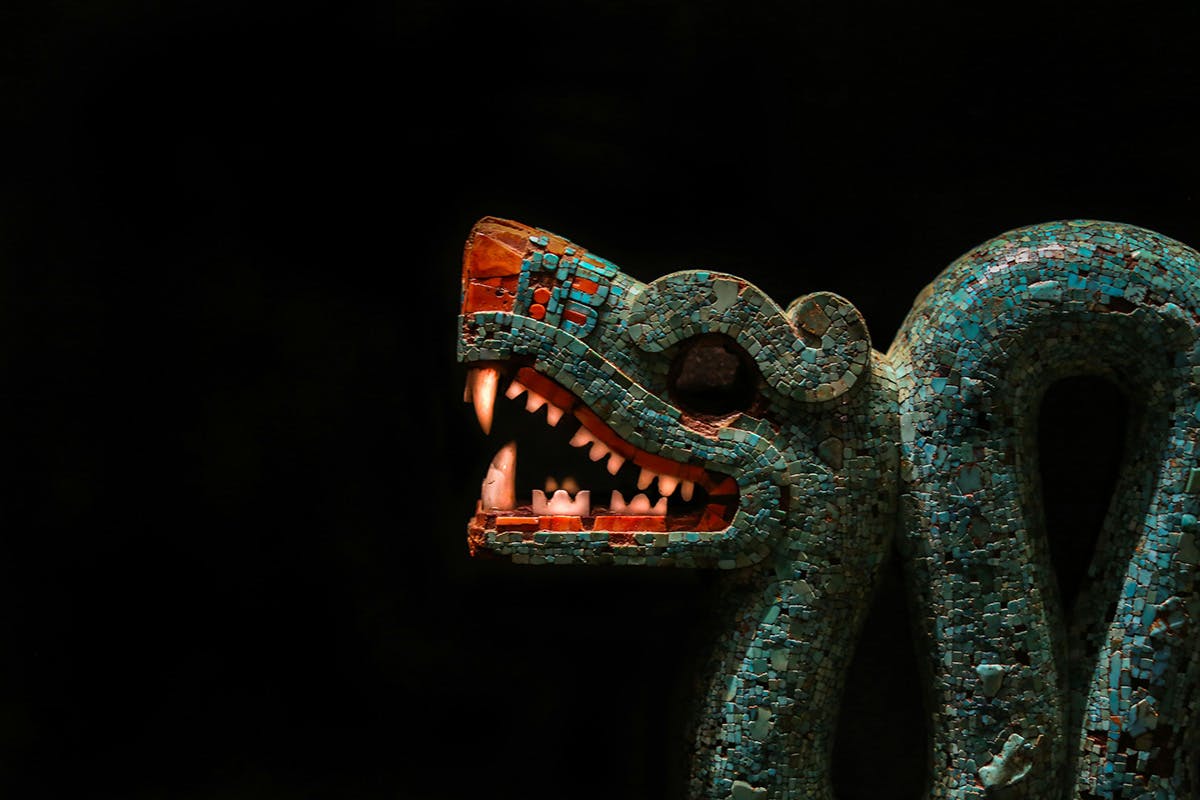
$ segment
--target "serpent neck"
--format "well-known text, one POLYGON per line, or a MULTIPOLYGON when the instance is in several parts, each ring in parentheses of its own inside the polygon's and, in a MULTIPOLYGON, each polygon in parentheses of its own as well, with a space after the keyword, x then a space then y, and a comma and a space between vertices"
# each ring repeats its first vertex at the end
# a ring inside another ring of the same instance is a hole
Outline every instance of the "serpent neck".
POLYGON ((833 798, 830 764, 844 679, 883 565, 888 557, 895 518, 896 426, 895 387, 887 360, 873 352, 871 376, 858 395, 858 406, 838 430, 837 459, 832 458, 827 438, 815 438, 812 445, 836 462, 836 476, 823 493, 809 492, 797 497, 784 534, 765 563, 729 574, 709 674, 709 682, 697 720, 690 792, 695 798, 833 798))

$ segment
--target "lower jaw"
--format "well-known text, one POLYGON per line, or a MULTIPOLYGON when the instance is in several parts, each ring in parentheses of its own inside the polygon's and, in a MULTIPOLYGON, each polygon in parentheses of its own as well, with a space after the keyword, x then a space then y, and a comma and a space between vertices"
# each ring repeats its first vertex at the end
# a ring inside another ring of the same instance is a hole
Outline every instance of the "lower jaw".
MULTIPOLYGON (((533 557, 548 547, 557 560, 565 554, 569 556, 565 563, 572 563, 579 558, 585 558, 589 552, 602 553, 606 550, 614 554, 627 550, 637 550, 643 547, 664 548, 674 541, 702 541, 708 537, 722 535, 718 532, 678 531, 612 530, 572 531, 532 530, 483 528, 472 523, 468 527, 467 541, 469 554, 474 557, 509 559, 519 559, 518 553, 524 548, 533 548, 527 552, 526 557, 533 557), (562 551, 563 547, 569 548, 570 552, 562 551)), ((546 560, 552 560, 550 555, 545 555, 546 560)))
POLYGON ((725 508, 710 505, 705 509, 691 513, 650 516, 599 513, 586 516, 535 515, 529 507, 500 511, 477 511, 469 525, 471 532, 480 534, 521 532, 531 536, 538 532, 596 532, 629 533, 709 532, 723 530, 729 525, 725 508))

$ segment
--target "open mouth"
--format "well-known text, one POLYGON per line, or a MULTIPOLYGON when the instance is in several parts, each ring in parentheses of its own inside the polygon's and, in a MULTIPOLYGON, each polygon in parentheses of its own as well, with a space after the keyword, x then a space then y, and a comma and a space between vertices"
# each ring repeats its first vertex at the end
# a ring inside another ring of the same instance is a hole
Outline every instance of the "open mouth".
POLYGON ((469 538, 495 533, 522 532, 530 541, 537 532, 607 532, 610 544, 635 544, 635 534, 719 531, 728 527, 738 506, 738 488, 733 478, 697 465, 673 461, 640 448, 623 439, 571 392, 530 367, 505 364, 479 364, 469 370, 464 400, 473 403, 481 427, 488 434, 500 413, 514 413, 526 421, 508 425, 518 433, 495 453, 483 479, 476 511, 469 524, 469 538), (535 436, 533 465, 518 471, 518 437, 535 436), (531 432, 529 420, 544 422, 531 432), (497 396, 502 393, 506 399, 497 409, 497 396), (548 457, 552 460, 537 465, 537 457, 548 457), (525 415, 515 410, 523 405, 525 415))

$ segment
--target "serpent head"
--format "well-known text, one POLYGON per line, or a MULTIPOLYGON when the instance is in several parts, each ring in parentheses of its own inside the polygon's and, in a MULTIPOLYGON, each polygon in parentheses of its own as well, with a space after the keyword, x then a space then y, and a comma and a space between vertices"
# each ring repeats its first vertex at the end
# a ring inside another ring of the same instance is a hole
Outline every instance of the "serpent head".
MULTIPOLYGON (((642 284, 607 260, 557 235, 506 220, 485 217, 472 230, 465 245, 458 357, 469 366, 466 394, 487 431, 499 394, 545 417, 546 435, 566 438, 608 471, 586 486, 519 485, 516 464, 519 441, 502 445, 483 479, 479 505, 469 524, 469 548, 510 556, 516 561, 654 563, 731 568, 762 561, 795 515, 823 514, 848 460, 855 458, 851 397, 857 384, 869 382, 872 352, 864 320, 850 302, 830 293, 809 294, 783 309, 748 281, 721 272, 687 269, 642 284)), ((564 459, 584 456, 563 443, 564 459)))
POLYGON ((534 435, 561 436, 564 460, 573 444, 607 467, 578 487, 528 485, 516 468, 518 441, 501 445, 482 482, 479 503, 468 525, 469 549, 528 563, 605 563, 714 567, 735 572, 715 626, 719 633, 696 723, 691 778, 694 796, 832 796, 828 778, 836 698, 892 529, 896 508, 897 424, 895 383, 885 357, 872 349, 862 317, 849 301, 828 292, 809 293, 782 308, 744 278, 709 270, 678 271, 643 284, 559 235, 490 217, 476 224, 465 245, 458 355, 468 368, 466 397, 488 431, 499 394, 542 416, 548 424, 534 435))

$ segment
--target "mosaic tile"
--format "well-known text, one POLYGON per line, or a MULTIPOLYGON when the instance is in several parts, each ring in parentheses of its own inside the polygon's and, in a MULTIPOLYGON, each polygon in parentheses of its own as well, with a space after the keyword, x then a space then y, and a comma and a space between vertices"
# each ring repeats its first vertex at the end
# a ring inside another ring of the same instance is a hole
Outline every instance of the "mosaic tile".
POLYGON ((565 444, 630 488, 584 486, 555 500, 518 483, 515 446, 495 458, 468 526, 468 549, 525 564, 613 564, 725 570, 736 576, 696 717, 689 795, 708 798, 832 798, 829 757, 846 670, 882 566, 894 542, 902 554, 930 710, 929 798, 1182 798, 1195 789, 1196 639, 1196 586, 1200 408, 1200 255, 1180 243, 1135 226, 1089 221, 1053 222, 1010 231, 962 255, 921 293, 888 351, 873 350, 865 322, 848 299, 816 290, 782 307, 741 277, 709 269, 680 270, 644 284, 558 234, 488 217, 471 230, 464 254, 457 358, 468 367, 467 397, 489 430, 498 392, 573 437, 565 444), (1135 406, 1123 475, 1074 613, 1066 619, 1055 589, 1037 483, 1035 418, 1046 388, 1063 377, 1087 374, 1109 378, 1135 406))

